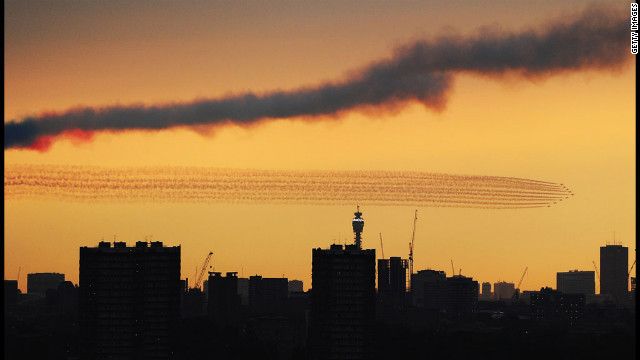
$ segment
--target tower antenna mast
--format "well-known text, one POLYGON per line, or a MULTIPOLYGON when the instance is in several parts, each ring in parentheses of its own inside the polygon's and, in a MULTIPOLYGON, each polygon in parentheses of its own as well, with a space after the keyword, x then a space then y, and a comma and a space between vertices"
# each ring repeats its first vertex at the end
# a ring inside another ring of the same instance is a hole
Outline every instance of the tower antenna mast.
POLYGON ((361 243, 361 234, 363 230, 364 226, 364 219, 361 218, 362 214, 359 210, 359 206, 357 206, 357 211, 354 213, 355 217, 352 222, 352 227, 355 234, 355 244, 358 250, 362 250, 361 243))

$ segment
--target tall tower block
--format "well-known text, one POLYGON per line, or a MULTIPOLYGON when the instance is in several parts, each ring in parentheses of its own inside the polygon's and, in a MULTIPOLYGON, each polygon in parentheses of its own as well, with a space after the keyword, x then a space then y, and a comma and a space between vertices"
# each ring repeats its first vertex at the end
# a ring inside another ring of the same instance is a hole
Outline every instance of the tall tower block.
POLYGON ((352 227, 355 234, 355 244, 357 248, 357 249, 361 250, 362 249, 361 244, 361 233, 363 232, 364 224, 364 219, 360 216, 362 216, 362 214, 359 210, 359 206, 357 206, 357 211, 354 213, 355 217, 352 222, 352 227))
POLYGON ((626 301, 628 297, 628 248, 621 245, 607 245, 604 247, 600 247, 600 294, 610 294, 617 302, 622 303, 626 301))

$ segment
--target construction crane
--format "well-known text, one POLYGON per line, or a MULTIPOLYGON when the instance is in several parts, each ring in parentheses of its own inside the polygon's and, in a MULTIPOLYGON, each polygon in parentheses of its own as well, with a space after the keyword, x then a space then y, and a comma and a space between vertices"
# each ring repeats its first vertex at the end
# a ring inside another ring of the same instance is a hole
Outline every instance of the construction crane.
POLYGON ((520 290, 520 286, 527 272, 528 268, 529 267, 525 267, 525 269, 516 287, 512 296, 512 300, 518 301, 519 300, 520 290))
POLYGON ((382 259, 385 259, 384 255, 383 244, 382 234, 380 232, 381 251, 382 255, 382 259))
POLYGON ((194 288, 196 289, 200 289, 201 285, 201 282, 205 272, 207 266, 213 253, 214 252, 209 252, 203 264, 200 272, 195 283, 194 288))
MULTIPOLYGON (((411 241, 409 245, 410 250, 409 255, 409 263, 410 277, 412 276, 413 272, 413 251, 415 238, 415 234, 417 218, 417 208, 415 211, 413 228, 413 232, 411 241)), ((411 282, 410 285, 411 287, 411 282)))
POLYGON ((529 267, 525 267, 525 269, 517 286, 516 289, 519 289, 522 282, 527 272, 528 268, 529 267))

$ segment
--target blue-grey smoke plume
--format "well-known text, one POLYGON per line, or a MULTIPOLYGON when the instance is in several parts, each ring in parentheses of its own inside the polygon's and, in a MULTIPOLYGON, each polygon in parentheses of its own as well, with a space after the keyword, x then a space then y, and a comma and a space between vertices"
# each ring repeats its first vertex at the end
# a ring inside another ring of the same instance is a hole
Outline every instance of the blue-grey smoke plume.
POLYGON ((416 101, 433 108, 442 108, 455 73, 476 73, 490 76, 514 73, 528 77, 549 76, 560 72, 593 69, 610 69, 619 67, 630 60, 628 14, 618 14, 603 8, 589 8, 573 20, 553 23, 541 29, 517 33, 485 33, 470 37, 453 36, 415 42, 397 49, 390 58, 372 63, 344 80, 290 91, 276 91, 264 94, 247 93, 228 97, 175 104, 153 105, 117 105, 105 107, 87 107, 75 108, 59 114, 49 114, 10 121, 4 124, 4 148, 37 148, 38 139, 60 136, 74 136, 74 131, 84 134, 96 131, 155 130, 177 127, 231 123, 250 124, 264 119, 277 118, 312 117, 335 114, 365 106, 378 106, 416 101))

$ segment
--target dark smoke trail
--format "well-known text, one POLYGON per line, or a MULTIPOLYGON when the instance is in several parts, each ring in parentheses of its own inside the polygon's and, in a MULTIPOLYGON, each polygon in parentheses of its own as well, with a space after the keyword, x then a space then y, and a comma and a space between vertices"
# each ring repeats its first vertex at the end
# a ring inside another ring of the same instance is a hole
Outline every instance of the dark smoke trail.
POLYGON ((261 95, 252 93, 180 104, 113 106, 101 108, 83 107, 56 114, 47 114, 4 123, 4 147, 46 150, 57 137, 88 140, 94 131, 156 130, 182 126, 211 125, 228 123, 251 124, 263 119, 331 115, 365 106, 376 106, 416 101, 433 108, 442 108, 454 73, 469 72, 492 76, 513 72, 529 77, 548 76, 559 72, 589 69, 605 69, 619 67, 628 60, 629 35, 627 14, 617 14, 605 9, 589 8, 576 20, 554 23, 539 31, 530 31, 513 34, 485 34, 469 38, 445 37, 429 41, 420 41, 398 49, 390 59, 375 62, 343 81, 290 91, 277 91, 261 95))

